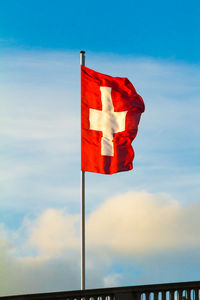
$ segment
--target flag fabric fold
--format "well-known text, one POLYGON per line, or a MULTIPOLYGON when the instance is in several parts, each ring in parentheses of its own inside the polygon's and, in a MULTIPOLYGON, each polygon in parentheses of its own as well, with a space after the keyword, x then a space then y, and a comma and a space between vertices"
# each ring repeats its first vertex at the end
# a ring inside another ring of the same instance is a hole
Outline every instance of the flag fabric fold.
POLYGON ((145 108, 142 98, 136 91, 133 85, 127 78, 113 77, 99 73, 84 66, 81 66, 81 170, 91 172, 106 174, 111 174, 123 171, 127 171, 133 168, 132 163, 134 156, 134 152, 131 143, 136 136, 141 115, 145 108))

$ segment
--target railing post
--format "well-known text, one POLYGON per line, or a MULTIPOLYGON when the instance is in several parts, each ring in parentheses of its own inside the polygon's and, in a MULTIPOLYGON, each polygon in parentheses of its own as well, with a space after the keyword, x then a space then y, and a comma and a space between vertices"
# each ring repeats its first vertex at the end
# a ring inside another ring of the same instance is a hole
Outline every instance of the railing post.
POLYGON ((178 290, 178 300, 182 300, 183 290, 178 290))
POLYGON ((158 300, 158 292, 156 292, 158 291, 154 292, 154 300, 158 300))
POLYGON ((166 291, 162 291, 162 300, 166 300, 166 291))
POLYGON ((186 296, 187 300, 191 300, 191 290, 189 289, 187 289, 186 293, 187 291, 187 298, 186 296))
POLYGON ((199 289, 195 289, 195 300, 199 300, 199 289))
POLYGON ((150 293, 148 292, 146 292, 145 297, 146 295, 146 300, 149 300, 150 293))
POLYGON ((170 300, 174 300, 174 290, 170 290, 170 300))
POLYGON ((138 292, 136 294, 136 300, 141 300, 141 294, 142 293, 138 292))
POLYGON ((131 292, 119 292, 114 295, 115 300, 136 300, 136 295, 134 294, 130 291, 131 292))

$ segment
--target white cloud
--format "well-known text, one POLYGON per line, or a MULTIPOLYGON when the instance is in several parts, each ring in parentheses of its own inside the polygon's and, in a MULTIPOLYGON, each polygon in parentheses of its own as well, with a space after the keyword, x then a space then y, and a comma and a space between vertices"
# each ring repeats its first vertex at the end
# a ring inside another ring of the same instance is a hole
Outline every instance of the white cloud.
POLYGON ((69 251, 77 251, 78 247, 80 243, 79 238, 79 217, 68 214, 64 211, 52 209, 48 209, 38 219, 36 219, 29 229, 30 231, 30 238, 28 242, 30 245, 38 249, 40 255, 49 257, 50 256, 58 256, 69 251))
MULTIPOLYGON (((97 252, 101 252, 108 256, 112 253, 133 257, 158 254, 164 252, 173 252, 180 251, 187 248, 193 249, 199 249, 200 245, 198 228, 200 227, 200 203, 198 202, 187 205, 181 205, 181 203, 166 194, 152 194, 145 192, 131 192, 116 196, 107 200, 87 217, 86 228, 86 235, 88 250, 91 254, 97 252)), ((62 256, 71 251, 78 251, 80 244, 80 216, 75 214, 70 214, 64 209, 48 209, 35 219, 26 217, 18 234, 26 237, 23 247, 26 243, 26 248, 33 248, 37 250, 37 256, 45 257, 49 258, 62 256)))
MULTIPOLYGON (((86 244, 87 254, 86 258, 87 272, 87 287, 115 286, 125 284, 157 282, 196 279, 194 270, 200 268, 199 263, 200 244, 199 237, 200 215, 200 203, 184 206, 168 195, 160 194, 152 194, 145 192, 131 192, 131 191, 107 200, 88 216, 86 224, 86 244), (120 270, 116 271, 120 265, 120 270)), ((47 209, 39 216, 35 218, 26 217, 18 231, 8 230, 1 226, 0 252, 1 258, 1 278, 0 285, 1 295, 51 291, 73 289, 79 288, 80 280, 80 248, 79 215, 69 214, 66 210, 54 209, 47 209), (20 269, 20 276, 17 275, 20 269)))
POLYGON ((145 192, 129 192, 109 199, 90 215, 87 222, 87 234, 90 247, 104 248, 114 253, 133 256, 138 255, 149 255, 153 253, 160 253, 170 251, 175 251, 188 248, 200 248, 199 234, 200 220, 200 206, 199 202, 185 207, 178 202, 167 195, 158 194, 153 195, 145 192))
MULTIPOLYGON (((25 218, 19 229, 15 231, 6 229, 1 225, 0 238, 0 296, 22 294, 80 289, 80 252, 79 225, 79 220, 78 216, 69 214, 64 210, 49 209, 41 214, 38 218, 25 218)), ((107 268, 100 257, 98 263, 89 264, 87 275, 87 286, 92 287, 103 286, 103 278, 102 271, 107 268)))
POLYGON ((121 274, 115 273, 114 273, 107 275, 104 279, 104 286, 107 287, 115 287, 120 285, 121 277, 122 277, 121 274))
POLYGON ((1 250, 1 261, 0 290, 0 296, 22 294, 45 292, 57 291, 75 289, 79 289, 80 285, 79 280, 79 264, 77 259, 70 257, 70 259, 67 258, 62 260, 58 258, 50 259, 39 257, 30 257, 16 258, 8 254, 9 249, 5 247, 5 250, 2 254, 2 247, 1 250))

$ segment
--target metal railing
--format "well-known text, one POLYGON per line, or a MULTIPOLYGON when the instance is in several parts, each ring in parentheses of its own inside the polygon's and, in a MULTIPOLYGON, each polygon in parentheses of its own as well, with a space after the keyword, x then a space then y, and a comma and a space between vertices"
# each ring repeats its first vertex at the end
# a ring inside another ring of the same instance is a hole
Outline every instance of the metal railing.
POLYGON ((46 293, 40 294, 22 295, 12 296, 0 297, 1 300, 61 300, 200 300, 200 281, 196 281, 194 282, 168 283, 168 284, 145 285, 137 286, 122 287, 110 288, 96 289, 71 291, 61 292, 46 293))

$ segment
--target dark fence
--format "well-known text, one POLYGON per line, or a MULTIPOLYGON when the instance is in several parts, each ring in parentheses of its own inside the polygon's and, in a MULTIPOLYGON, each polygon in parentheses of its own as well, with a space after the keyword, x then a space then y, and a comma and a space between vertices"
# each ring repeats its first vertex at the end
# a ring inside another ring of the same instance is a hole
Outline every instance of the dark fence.
POLYGON ((44 300, 94 300, 200 300, 200 281, 195 282, 191 282, 173 283, 166 284, 148 285, 138 286, 122 287, 112 288, 96 289, 81 291, 80 290, 76 291, 58 292, 38 294, 24 295, 0 297, 1 300, 44 300))

